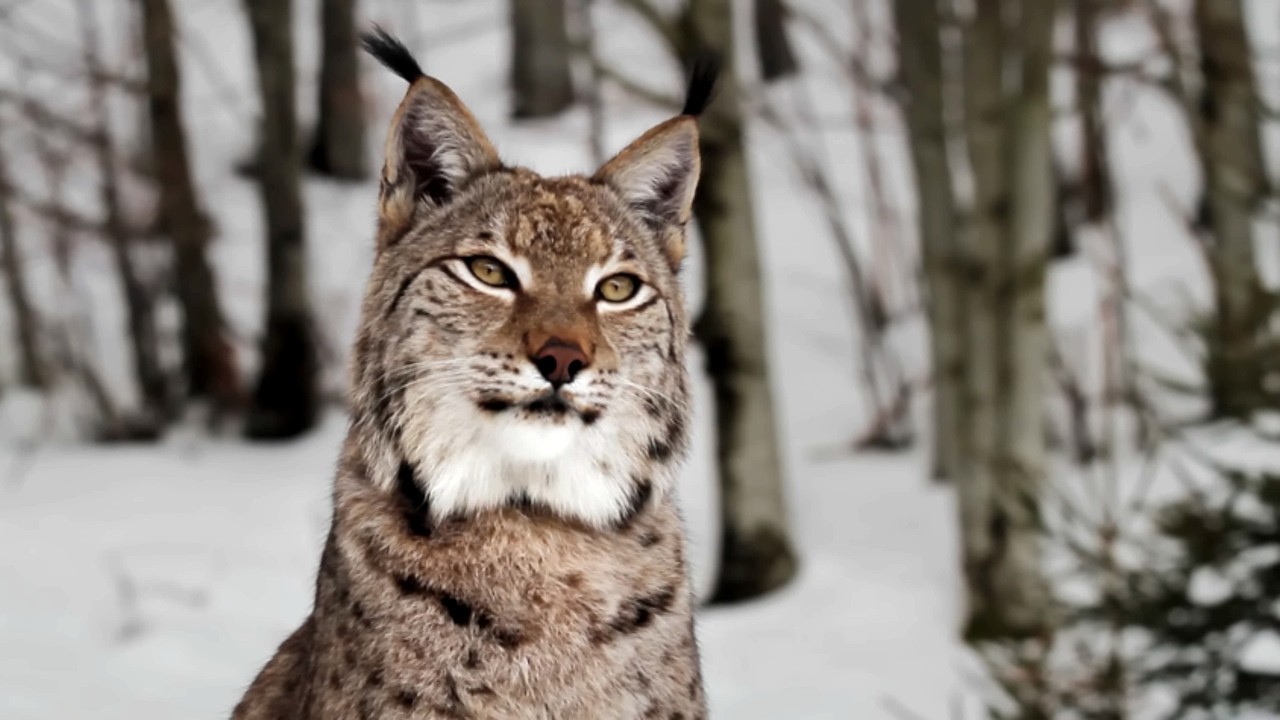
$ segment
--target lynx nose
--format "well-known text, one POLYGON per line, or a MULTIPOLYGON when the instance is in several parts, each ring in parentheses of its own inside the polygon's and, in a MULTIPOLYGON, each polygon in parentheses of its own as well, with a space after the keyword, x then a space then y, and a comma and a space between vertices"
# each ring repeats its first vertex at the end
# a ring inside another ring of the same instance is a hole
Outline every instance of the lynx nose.
POLYGON ((532 354, 531 358, 543 377, 556 388, 572 382, 577 374, 589 364, 588 356, 579 344, 554 337, 547 339, 537 351, 532 354))

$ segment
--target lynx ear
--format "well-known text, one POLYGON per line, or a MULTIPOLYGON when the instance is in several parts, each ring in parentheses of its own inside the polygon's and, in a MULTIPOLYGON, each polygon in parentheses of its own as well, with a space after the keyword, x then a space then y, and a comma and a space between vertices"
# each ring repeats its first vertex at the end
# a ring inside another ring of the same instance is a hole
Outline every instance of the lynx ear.
POLYGON ((447 86, 423 73, 406 48, 398 41, 380 29, 363 37, 364 49, 411 84, 395 115, 387 137, 379 200, 380 238, 393 237, 407 228, 419 202, 445 204, 469 179, 502 166, 497 152, 469 110, 447 86))
POLYGON ((697 123, 695 117, 684 115, 669 120, 650 130, 605 164, 596 174, 594 179, 611 187, 644 218, 645 222, 661 234, 668 246, 665 251, 674 266, 684 257, 684 226, 690 218, 693 200, 700 172, 697 123))

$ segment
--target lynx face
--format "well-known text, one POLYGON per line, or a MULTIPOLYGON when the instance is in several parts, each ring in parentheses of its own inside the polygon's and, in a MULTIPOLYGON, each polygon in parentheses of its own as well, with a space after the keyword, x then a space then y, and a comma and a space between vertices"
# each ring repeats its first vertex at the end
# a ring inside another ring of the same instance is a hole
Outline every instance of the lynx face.
POLYGON ((390 484, 406 465, 437 519, 513 504, 530 505, 599 527, 618 522, 671 483, 671 462, 686 445, 687 380, 683 361, 687 324, 677 276, 698 168, 696 125, 691 117, 676 118, 652 130, 590 177, 544 178, 529 170, 504 167, 472 116, 447 87, 426 76, 416 77, 392 124, 382 180, 378 253, 368 289, 353 371, 355 415, 382 448, 383 482, 390 484))

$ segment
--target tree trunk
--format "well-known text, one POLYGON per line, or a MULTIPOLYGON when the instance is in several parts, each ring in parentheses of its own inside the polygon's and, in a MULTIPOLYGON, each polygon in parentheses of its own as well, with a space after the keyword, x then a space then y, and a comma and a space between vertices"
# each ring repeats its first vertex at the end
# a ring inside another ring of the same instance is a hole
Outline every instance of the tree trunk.
POLYGON ((933 447, 932 472, 934 479, 953 478, 957 439, 964 426, 957 412, 964 379, 963 293, 959 284, 955 202, 947 150, 947 135, 944 105, 944 73, 938 0, 902 0, 895 6, 900 58, 900 72, 907 91, 905 114, 917 187, 917 212, 922 258, 926 281, 925 295, 930 333, 933 376, 933 447))
POLYGON ((240 378, 219 300, 215 278, 206 254, 210 231, 208 220, 199 203, 193 179, 181 109, 181 78, 175 54, 173 21, 169 0, 140 0, 147 61, 150 155, 159 192, 159 214, 161 226, 172 242, 176 268, 175 285, 184 320, 182 333, 187 391, 193 397, 208 397, 221 407, 235 406, 240 395, 240 378))
POLYGON ((139 275, 131 253, 131 246, 135 234, 129 226, 119 197, 118 172, 119 155, 113 139, 108 109, 107 80, 102 77, 96 18, 89 0, 81 0, 78 5, 82 35, 83 58, 90 85, 90 113, 94 136, 91 143, 99 174, 99 195, 104 215, 105 240, 111 249, 122 287, 129 327, 129 339, 135 372, 145 416, 140 422, 157 430, 160 424, 172 414, 172 404, 166 378, 159 360, 159 340, 154 313, 154 298, 139 275))
POLYGON ((684 47, 711 49, 719 54, 723 62, 717 99, 702 117, 702 176, 693 208, 705 249, 707 278, 705 306, 695 328, 706 349, 707 369, 714 385, 722 529, 719 573, 711 602, 731 602, 753 598, 782 586, 794 576, 798 564, 792 547, 783 490, 784 479, 769 376, 761 276, 749 173, 743 143, 743 128, 734 59, 730 0, 690 0, 684 28, 690 35, 684 47))
POLYGON ((1000 343, 1001 362, 996 372, 1002 398, 996 460, 998 510, 1007 518, 1007 534, 1002 552, 998 591, 1007 610, 1004 616, 1006 626, 1019 631, 1039 630, 1047 625, 1050 599, 1043 573, 1040 543, 1040 500, 1046 479, 1045 414, 1049 352, 1046 304, 1046 282, 1057 199, 1052 146, 1052 115, 1050 89, 1056 4, 1053 0, 1023 0, 1020 33, 1021 89, 1009 116, 1010 130, 1006 136, 1006 160, 1010 202, 1009 228, 1001 270, 1000 343))
POLYGON ((1196 0, 1195 12, 1203 86, 1197 109, 1202 137, 1201 158, 1205 180, 1205 207, 1211 236, 1209 256, 1217 307, 1216 323, 1209 335, 1209 380, 1214 412, 1219 417, 1246 417, 1266 402, 1257 339, 1266 321, 1266 305, 1255 256, 1253 225, 1256 207, 1266 191, 1267 183, 1262 161, 1257 90, 1241 0, 1196 0))
POLYGON ((47 389, 50 384, 50 369, 46 364, 40 348, 39 324, 30 298, 16 225, 10 206, 9 178, 6 159, 0 144, 0 249, 3 274, 15 323, 18 357, 18 374, 21 385, 36 389, 47 389))
POLYGON ((297 436, 314 426, 318 413, 318 357, 309 307, 300 179, 300 156, 296 134, 296 123, 291 0, 245 0, 253 39, 263 117, 258 163, 266 236, 268 282, 264 339, 261 350, 262 365, 246 430, 250 439, 278 439, 297 436))
POLYGON ((1101 223, 1110 215, 1113 204, 1112 191, 1108 166, 1108 145, 1106 137, 1101 93, 1104 68, 1097 46, 1098 20, 1101 0, 1075 0, 1075 42, 1078 61, 1075 70, 1077 93, 1077 109, 1081 117, 1083 141, 1079 187, 1083 220, 1090 223, 1101 223))
POLYGON ((798 64, 786 30, 786 7, 781 0, 755 0, 753 6, 754 12, 753 23, 762 79, 768 82, 795 75, 798 71, 798 64))
POLYGON ((365 120, 359 78, 355 12, 356 0, 322 0, 322 47, 318 123, 309 158, 311 169, 338 179, 357 180, 367 177, 365 120))
POLYGON ((975 200, 962 264, 971 279, 965 290, 967 377, 959 415, 966 420, 957 448, 956 476, 960 502, 963 555, 968 597, 966 636, 971 638, 1031 634, 1046 624, 1047 600, 1039 556, 1038 493, 1045 470, 1043 427, 1043 375, 1046 370, 1044 280, 1051 229, 1054 192, 1049 130, 1048 79, 1053 11, 1039 2, 1024 2, 1020 46, 1003 25, 1001 0, 979 0, 964 41, 965 121, 975 200), (1023 86, 1013 98, 1001 87, 1005 58, 1018 49, 1023 86))
POLYGON ((565 0, 509 0, 512 37, 512 86, 514 94, 514 118, 535 118, 555 115, 569 107, 574 99, 570 65, 571 55, 567 31, 565 0))
POLYGON ((602 165, 609 159, 606 147, 605 136, 605 112, 603 98, 603 78, 600 70, 595 41, 595 25, 593 17, 593 0, 573 0, 572 9, 576 18, 576 41, 581 57, 585 59, 587 82, 582 94, 588 113, 588 134, 593 168, 602 165))

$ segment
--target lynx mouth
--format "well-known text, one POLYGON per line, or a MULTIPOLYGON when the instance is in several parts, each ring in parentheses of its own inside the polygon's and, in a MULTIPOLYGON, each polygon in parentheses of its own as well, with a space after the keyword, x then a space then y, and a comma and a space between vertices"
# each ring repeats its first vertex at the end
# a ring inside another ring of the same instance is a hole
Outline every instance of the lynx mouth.
POLYGON ((517 402, 505 398, 491 397, 480 400, 477 404, 481 409, 494 414, 513 411, 532 418, 558 420, 569 417, 578 417, 586 426, 593 423, 600 417, 600 410, 595 408, 579 408, 572 401, 557 390, 552 390, 527 400, 517 402))

